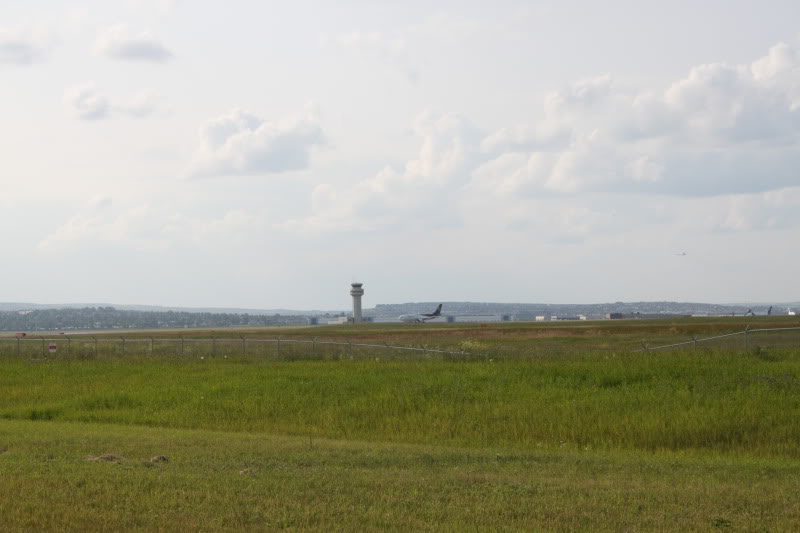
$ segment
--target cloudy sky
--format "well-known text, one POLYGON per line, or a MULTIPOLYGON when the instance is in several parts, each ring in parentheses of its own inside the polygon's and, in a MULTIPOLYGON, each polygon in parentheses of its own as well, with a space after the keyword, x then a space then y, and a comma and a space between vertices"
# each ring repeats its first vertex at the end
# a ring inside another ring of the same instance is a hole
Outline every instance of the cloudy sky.
POLYGON ((0 216, 3 238, 0 301, 128 303, 220 307, 347 308, 351 281, 365 282, 364 305, 435 300, 566 303, 665 299, 716 302, 800 300, 800 5, 795 1, 568 1, 316 2, 119 0, 70 2, 33 0, 0 4, 0 216))

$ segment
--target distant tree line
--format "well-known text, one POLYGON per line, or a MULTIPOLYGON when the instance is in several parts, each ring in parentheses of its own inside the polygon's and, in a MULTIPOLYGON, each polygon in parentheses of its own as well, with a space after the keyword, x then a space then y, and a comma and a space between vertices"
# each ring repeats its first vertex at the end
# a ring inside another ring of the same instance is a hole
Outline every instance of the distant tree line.
POLYGON ((94 329, 115 329, 119 328, 142 329, 165 328, 205 328, 235 326, 261 326, 304 323, 307 319, 303 316, 285 315, 267 315, 224 313, 159 311, 141 311, 119 310, 113 307, 87 307, 83 308, 46 309, 22 311, 0 311, 0 331, 42 331, 94 329))

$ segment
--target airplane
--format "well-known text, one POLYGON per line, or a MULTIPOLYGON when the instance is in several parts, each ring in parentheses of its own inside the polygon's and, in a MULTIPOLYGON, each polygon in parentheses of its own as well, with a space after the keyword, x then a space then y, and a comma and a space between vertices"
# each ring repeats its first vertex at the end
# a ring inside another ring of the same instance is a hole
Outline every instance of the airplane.
POLYGON ((683 252, 675 253, 675 255, 680 256, 686 256, 687 254, 684 250, 683 252))
MULTIPOLYGON (((756 314, 751 310, 753 309, 748 309, 748 310, 743 316, 747 317, 748 316, 756 316, 756 314)), ((767 316, 770 316, 772 313, 773 306, 770 306, 766 313, 767 316)))
POLYGON ((439 304, 436 309, 433 313, 423 314, 407 314, 399 316, 399 320, 403 322, 410 322, 423 323, 429 320, 435 319, 441 315, 442 304, 439 304))

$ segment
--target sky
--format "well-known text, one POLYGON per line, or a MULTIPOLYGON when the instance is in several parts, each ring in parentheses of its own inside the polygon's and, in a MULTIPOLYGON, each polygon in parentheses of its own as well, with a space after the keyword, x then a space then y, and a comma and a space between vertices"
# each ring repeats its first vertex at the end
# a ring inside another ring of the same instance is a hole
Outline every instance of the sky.
POLYGON ((46 303, 97 302, 202 307, 346 309, 351 281, 364 282, 363 306, 418 301, 463 301, 579 303, 656 300, 726 303, 800 301, 800 3, 793 1, 496 1, 228 1, 179 0, 33 1, 0 3, 0 221, 3 243, 0 265, 0 301, 46 303))

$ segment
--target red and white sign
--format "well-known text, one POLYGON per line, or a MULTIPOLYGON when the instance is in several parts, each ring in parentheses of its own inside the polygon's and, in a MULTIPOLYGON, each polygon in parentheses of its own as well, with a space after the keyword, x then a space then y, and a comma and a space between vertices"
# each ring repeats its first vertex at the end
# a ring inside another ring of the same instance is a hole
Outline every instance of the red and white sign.
POLYGON ((55 343, 51 343, 48 348, 49 352, 53 353, 56 352, 57 346, 55 343))

